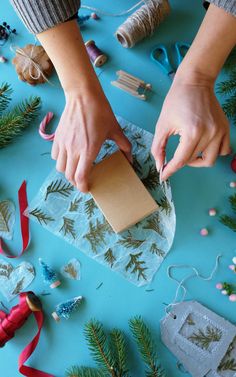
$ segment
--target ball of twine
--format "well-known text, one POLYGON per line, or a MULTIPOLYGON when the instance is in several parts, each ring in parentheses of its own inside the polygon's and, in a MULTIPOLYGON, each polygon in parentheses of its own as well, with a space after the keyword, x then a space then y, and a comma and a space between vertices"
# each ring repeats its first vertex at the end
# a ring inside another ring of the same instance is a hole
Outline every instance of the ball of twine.
POLYGON ((170 12, 170 6, 168 0, 144 0, 145 4, 130 16, 117 30, 115 34, 116 37, 123 47, 127 48, 131 48, 138 42, 148 36, 151 36, 159 25, 170 12))

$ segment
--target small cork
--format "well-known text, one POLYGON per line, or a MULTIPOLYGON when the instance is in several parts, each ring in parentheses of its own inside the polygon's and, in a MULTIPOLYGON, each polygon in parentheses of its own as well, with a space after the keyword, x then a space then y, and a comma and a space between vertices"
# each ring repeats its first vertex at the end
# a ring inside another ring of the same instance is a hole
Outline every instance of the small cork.
POLYGON ((59 323, 60 319, 56 312, 54 312, 53 311, 52 316, 57 323, 58 321, 59 323))
POLYGON ((52 289, 56 288, 61 285, 61 282, 58 280, 54 282, 50 285, 51 290, 52 289))

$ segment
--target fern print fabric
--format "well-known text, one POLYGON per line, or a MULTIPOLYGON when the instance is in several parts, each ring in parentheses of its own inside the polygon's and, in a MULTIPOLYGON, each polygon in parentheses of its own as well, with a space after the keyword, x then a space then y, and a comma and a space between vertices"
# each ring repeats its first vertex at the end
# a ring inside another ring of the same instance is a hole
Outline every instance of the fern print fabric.
MULTIPOLYGON (((155 167, 155 162, 150 153, 153 136, 152 134, 118 117, 118 121, 131 142, 133 147, 134 169, 159 206, 159 210, 150 216, 129 229, 119 234, 114 232, 95 203, 90 194, 82 194, 67 181, 63 175, 54 170, 45 181, 36 196, 30 204, 26 212, 29 217, 56 235, 64 239, 100 263, 119 273, 135 285, 140 286, 150 283, 172 244, 174 236, 176 219, 174 206, 169 183, 160 184, 159 177, 155 167)), ((116 151, 117 147, 113 141, 106 141, 103 145, 96 161, 98 162, 116 151)))

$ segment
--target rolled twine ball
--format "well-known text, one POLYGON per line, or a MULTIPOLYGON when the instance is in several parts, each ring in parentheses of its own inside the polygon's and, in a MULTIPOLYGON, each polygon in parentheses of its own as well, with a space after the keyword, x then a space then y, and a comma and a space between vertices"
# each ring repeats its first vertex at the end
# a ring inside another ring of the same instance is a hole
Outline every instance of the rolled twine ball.
POLYGON ((166 17, 170 12, 170 6, 168 0, 144 0, 144 5, 132 14, 117 30, 115 34, 118 41, 122 46, 126 48, 130 48, 143 39, 148 36, 151 36, 160 24, 166 17))
POLYGON ((14 48, 16 55, 13 59, 12 62, 15 67, 19 79, 32 85, 35 85, 43 83, 48 82, 48 78, 52 73, 53 69, 53 65, 49 57, 43 47, 29 44, 22 48, 18 47, 14 48))

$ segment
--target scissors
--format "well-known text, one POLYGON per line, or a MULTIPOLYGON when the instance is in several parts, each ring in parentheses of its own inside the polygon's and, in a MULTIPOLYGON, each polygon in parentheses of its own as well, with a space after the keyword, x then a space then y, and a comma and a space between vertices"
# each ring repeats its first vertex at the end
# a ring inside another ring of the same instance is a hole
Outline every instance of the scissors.
MULTIPOLYGON (((170 62, 169 55, 166 47, 162 44, 159 44, 152 50, 151 55, 151 59, 162 68, 167 75, 172 79, 174 78, 176 71, 170 62)), ((176 42, 174 45, 175 52, 177 56, 177 67, 179 66, 187 52, 191 44, 176 42)))

